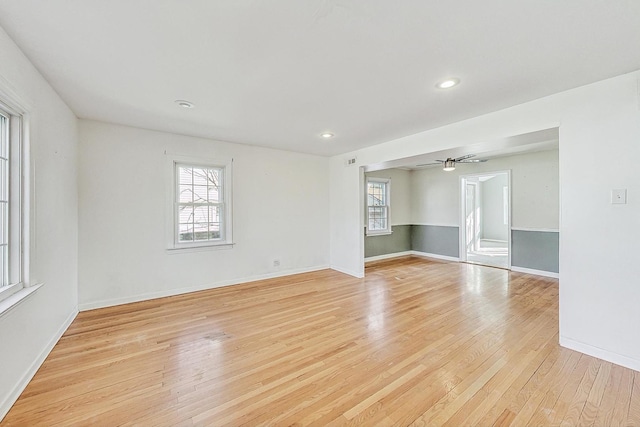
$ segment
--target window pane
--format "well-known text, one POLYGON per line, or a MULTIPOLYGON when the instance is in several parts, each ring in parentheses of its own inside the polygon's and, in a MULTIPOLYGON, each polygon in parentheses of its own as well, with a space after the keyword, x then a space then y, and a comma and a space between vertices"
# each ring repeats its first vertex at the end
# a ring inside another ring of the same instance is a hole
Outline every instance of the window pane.
POLYGON ((193 184, 196 185, 206 186, 207 184, 207 170, 202 168, 193 168, 193 184))
POLYGON ((221 200, 220 201, 221 194, 220 187, 216 186, 209 186, 208 189, 208 198, 210 202, 220 202, 221 200))
POLYGON ((179 180, 179 184, 193 185, 192 184, 192 168, 186 167, 181 166, 180 168, 179 166, 179 174, 178 172, 179 180))
POLYGON ((199 223, 208 223, 209 221, 209 211, 208 206, 197 206, 193 208, 194 216, 194 222, 199 223))
POLYGON ((8 244, 8 202, 0 202, 0 244, 8 244))
POLYGON ((208 190, 206 186, 195 186, 194 184, 193 188, 194 200, 192 200, 196 203, 207 203, 208 201, 208 190))
POLYGON ((212 222, 220 222, 220 212, 221 207, 219 206, 209 206, 209 221, 212 222))
POLYGON ((179 223, 181 224, 188 223, 192 223, 193 221, 193 206, 181 206, 183 205, 179 206, 179 223))
POLYGON ((190 185, 185 185, 181 184, 179 188, 179 200, 177 200, 181 203, 192 203, 193 201, 193 192, 192 188, 194 188, 190 185))
POLYGON ((188 241, 193 241, 193 228, 192 224, 180 224, 179 227, 179 241, 183 242, 188 241))

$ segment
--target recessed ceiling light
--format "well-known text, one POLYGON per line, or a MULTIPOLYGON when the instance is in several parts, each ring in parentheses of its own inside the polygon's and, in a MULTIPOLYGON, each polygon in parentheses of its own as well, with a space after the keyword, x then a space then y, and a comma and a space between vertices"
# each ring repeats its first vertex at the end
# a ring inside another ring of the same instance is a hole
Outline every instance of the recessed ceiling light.
POLYGON ((327 132, 325 132, 321 134, 321 137, 327 139, 333 138, 335 135, 333 133, 327 132))
POLYGON ((189 109, 194 108, 194 104, 188 101, 184 100, 176 100, 175 103, 180 107, 189 109))
POLYGON ((460 83, 460 79, 456 78, 448 78, 448 79, 441 81, 436 84, 436 87, 440 89, 446 89, 451 88, 459 84, 460 83))

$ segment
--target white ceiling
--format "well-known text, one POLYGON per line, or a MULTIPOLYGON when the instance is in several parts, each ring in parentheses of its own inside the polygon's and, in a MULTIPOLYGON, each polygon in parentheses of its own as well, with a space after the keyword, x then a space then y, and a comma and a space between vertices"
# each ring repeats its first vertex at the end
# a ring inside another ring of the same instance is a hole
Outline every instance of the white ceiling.
POLYGON ((79 117, 209 138, 324 155, 343 153, 486 113, 599 80, 640 69, 640 1, 636 0, 451 0, 285 0, 269 1, 247 0, 0 0, 0 24, 79 117), (449 76, 460 77, 461 85, 447 91, 434 88, 436 81, 449 76), (197 105, 193 110, 180 109, 173 102, 183 98, 197 105), (336 138, 324 142, 318 135, 326 130, 335 133, 336 138))

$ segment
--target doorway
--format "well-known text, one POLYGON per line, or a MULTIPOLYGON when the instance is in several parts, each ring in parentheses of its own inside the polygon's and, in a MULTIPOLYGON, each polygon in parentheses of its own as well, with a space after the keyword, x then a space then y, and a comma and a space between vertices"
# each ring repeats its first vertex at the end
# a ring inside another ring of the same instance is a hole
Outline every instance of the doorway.
POLYGON ((460 259, 465 262, 501 268, 510 269, 511 228, 510 223, 511 214, 510 187, 510 171, 495 172, 472 175, 465 175, 460 177, 461 212, 460 231, 460 259))

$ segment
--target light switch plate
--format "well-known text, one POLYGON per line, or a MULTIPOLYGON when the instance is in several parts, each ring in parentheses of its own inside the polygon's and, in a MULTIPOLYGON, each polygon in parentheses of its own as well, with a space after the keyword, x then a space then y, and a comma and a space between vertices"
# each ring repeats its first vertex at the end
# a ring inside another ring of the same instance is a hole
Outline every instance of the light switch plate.
POLYGON ((626 204, 627 200, 626 199, 626 189, 615 189, 611 190, 611 203, 614 204, 626 204))

